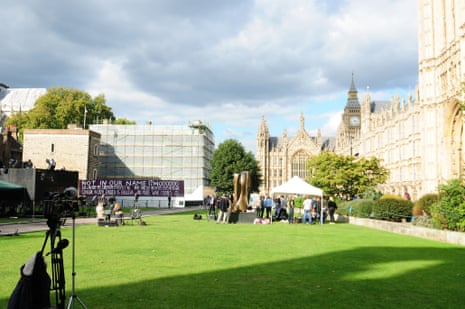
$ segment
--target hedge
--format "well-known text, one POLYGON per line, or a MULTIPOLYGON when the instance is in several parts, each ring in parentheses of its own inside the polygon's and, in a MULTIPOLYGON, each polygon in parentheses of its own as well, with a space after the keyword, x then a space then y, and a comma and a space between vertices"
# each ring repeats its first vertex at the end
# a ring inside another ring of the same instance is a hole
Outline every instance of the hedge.
POLYGON ((379 200, 374 203, 373 207, 372 218, 381 220, 385 220, 399 222, 403 219, 410 221, 412 216, 412 212, 413 204, 411 201, 402 199, 392 198, 385 198, 379 200))

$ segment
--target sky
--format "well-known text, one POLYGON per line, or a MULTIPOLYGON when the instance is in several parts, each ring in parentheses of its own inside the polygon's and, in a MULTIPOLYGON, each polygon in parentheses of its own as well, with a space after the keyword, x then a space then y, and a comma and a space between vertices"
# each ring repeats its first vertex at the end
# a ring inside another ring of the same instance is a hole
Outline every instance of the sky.
POLYGON ((290 138, 298 131, 300 114, 305 116, 305 129, 314 136, 319 128, 323 136, 334 136, 339 125, 353 74, 360 100, 368 91, 374 100, 387 100, 396 95, 403 97, 414 91, 418 81, 417 4, 416 0, 211 0, 67 0, 3 0, 0 15, 2 26, 0 57, 0 82, 14 88, 40 88, 63 87, 80 89, 94 96, 103 94, 116 117, 130 119, 141 125, 149 121, 154 125, 188 125, 198 119, 211 126, 217 145, 230 138, 238 140, 247 151, 256 152, 256 136, 262 117, 266 119, 271 136, 282 136, 284 129, 290 138))

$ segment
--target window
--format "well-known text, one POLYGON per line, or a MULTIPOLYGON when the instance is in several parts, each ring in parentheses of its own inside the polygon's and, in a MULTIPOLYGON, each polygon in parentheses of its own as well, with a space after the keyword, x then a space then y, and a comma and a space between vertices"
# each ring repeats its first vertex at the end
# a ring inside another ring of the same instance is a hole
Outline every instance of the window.
POLYGON ((98 154, 98 148, 99 150, 98 144, 95 144, 94 147, 94 151, 93 152, 94 156, 98 156, 99 152, 98 154))
POLYGON ((55 151, 55 147, 53 143, 51 145, 51 152, 53 153, 55 151))
POLYGON ((309 157, 305 152, 301 151, 301 152, 296 153, 292 159, 292 175, 297 176, 298 176, 303 179, 304 179, 308 176, 307 165, 307 161, 309 157))

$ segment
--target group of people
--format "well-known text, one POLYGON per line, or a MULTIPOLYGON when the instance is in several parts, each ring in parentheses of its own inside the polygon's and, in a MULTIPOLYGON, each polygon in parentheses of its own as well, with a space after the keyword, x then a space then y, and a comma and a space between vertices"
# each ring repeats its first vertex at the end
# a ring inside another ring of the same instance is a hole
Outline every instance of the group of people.
POLYGON ((209 217, 217 220, 217 223, 222 223, 224 224, 229 222, 229 218, 232 208, 233 197, 225 194, 218 198, 213 195, 208 195, 205 201, 205 203, 208 208, 208 215, 209 217), (216 211, 218 209, 219 213, 218 215, 216 211))
POLYGON ((261 195, 255 202, 255 209, 257 218, 271 218, 276 221, 277 220, 287 220, 294 217, 294 199, 292 198, 288 200, 282 195, 274 199, 272 199, 270 195, 265 196, 261 195), (275 210, 274 214, 271 213, 274 205, 275 210))
POLYGON ((307 196, 303 203, 303 207, 304 213, 302 217, 302 223, 307 223, 312 224, 319 221, 324 223, 329 213, 330 220, 330 224, 335 224, 335 219, 334 215, 337 208, 337 204, 335 202, 333 197, 330 197, 328 202, 326 206, 321 207, 321 201, 318 199, 313 199, 307 196))
POLYGON ((112 215, 118 220, 122 220, 123 216, 123 211, 121 206, 120 203, 116 202, 116 199, 113 198, 107 199, 104 193, 100 198, 98 198, 96 209, 97 219, 103 219, 106 221, 110 221, 112 215))
MULTIPOLYGON (((275 221, 287 221, 290 223, 295 223, 295 200, 293 196, 286 198, 283 194, 274 199, 269 195, 258 196, 251 198, 251 206, 255 208, 256 217, 260 219, 266 218, 275 221)), ((322 207, 320 198, 312 198, 308 195, 303 202, 303 208, 302 223, 307 223, 312 224, 319 221, 324 223, 329 215, 330 224, 335 224, 335 219, 334 215, 337 207, 333 197, 330 197, 326 204, 322 207)), ((220 198, 213 195, 208 195, 204 202, 208 210, 208 214, 210 218, 214 218, 219 223, 227 223, 232 209, 233 197, 223 194, 220 198)))

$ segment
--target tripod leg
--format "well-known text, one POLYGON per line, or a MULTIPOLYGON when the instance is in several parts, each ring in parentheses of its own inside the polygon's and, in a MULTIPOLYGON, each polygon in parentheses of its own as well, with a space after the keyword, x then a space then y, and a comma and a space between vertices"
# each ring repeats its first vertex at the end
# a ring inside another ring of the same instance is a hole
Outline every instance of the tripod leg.
POLYGON ((61 242, 61 232, 57 229, 49 232, 51 244, 51 252, 50 250, 51 257, 51 261, 52 277, 51 275, 52 283, 51 290, 55 292, 56 308, 63 309, 65 304, 65 277, 63 261, 63 253, 61 248, 55 246, 55 242, 58 238, 58 246, 61 242))
POLYGON ((74 301, 77 300, 81 306, 82 308, 87 309, 85 305, 79 298, 75 293, 75 278, 76 274, 75 269, 75 217, 73 213, 72 222, 72 294, 70 297, 67 308, 70 309, 70 308, 74 308, 74 301))
POLYGON ((68 309, 72 309, 74 308, 74 304, 75 300, 80 304, 82 308, 87 309, 87 307, 86 306, 78 296, 72 295, 70 298, 67 308, 68 309))
POLYGON ((65 276, 64 271, 62 251, 56 253, 52 253, 52 289, 55 290, 56 298, 57 308, 64 308, 65 300, 65 276))

